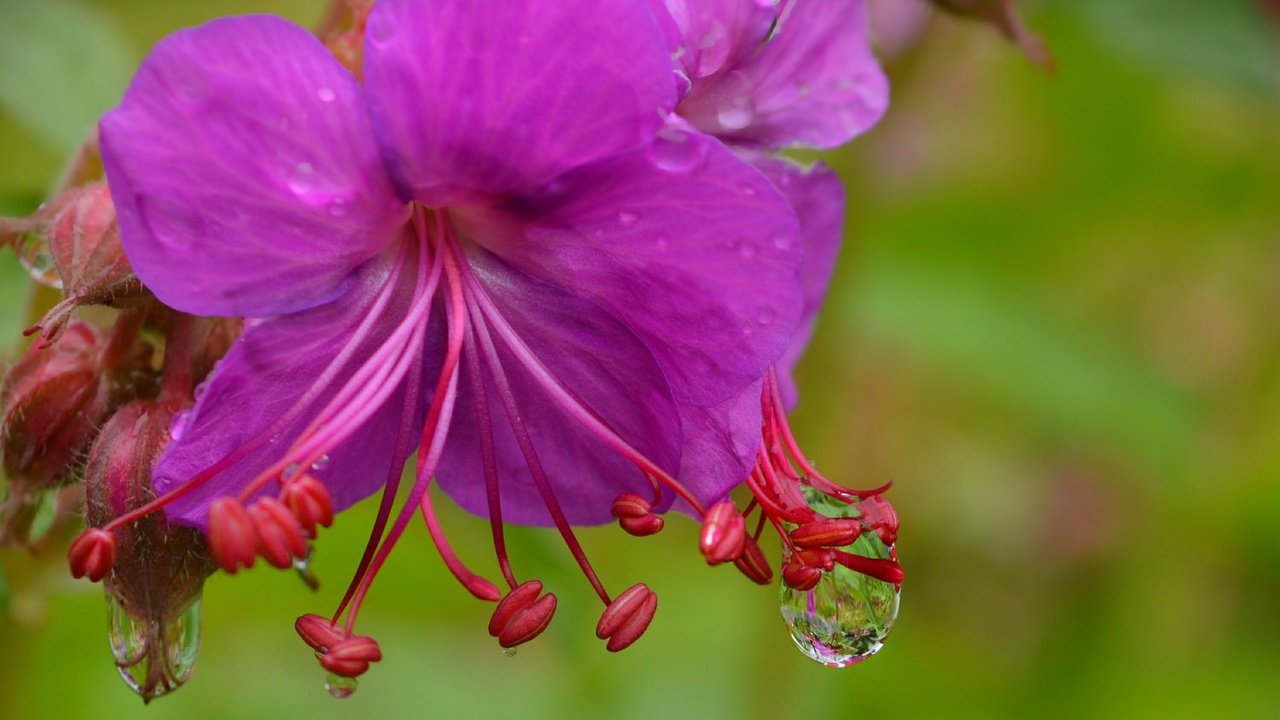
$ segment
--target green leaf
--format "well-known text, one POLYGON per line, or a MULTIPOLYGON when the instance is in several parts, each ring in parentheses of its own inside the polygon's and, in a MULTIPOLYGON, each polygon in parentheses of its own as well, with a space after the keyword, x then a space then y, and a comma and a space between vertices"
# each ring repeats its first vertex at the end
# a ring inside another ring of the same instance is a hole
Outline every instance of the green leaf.
POLYGON ((135 61, 114 19, 99 8, 63 0, 0 2, 0 28, 6 28, 0 50, 0 106, 24 127, 55 150, 68 153, 74 151, 102 113, 116 104, 130 77, 135 61))

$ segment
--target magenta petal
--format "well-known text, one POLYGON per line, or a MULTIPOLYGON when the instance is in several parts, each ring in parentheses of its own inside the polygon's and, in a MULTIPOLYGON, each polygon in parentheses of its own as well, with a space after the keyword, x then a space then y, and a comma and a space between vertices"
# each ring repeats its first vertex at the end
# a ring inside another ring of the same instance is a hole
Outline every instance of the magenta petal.
POLYGON ((460 217, 463 232, 527 272, 597 304, 623 321, 653 352, 680 402, 704 406, 719 403, 755 380, 783 353, 799 316, 800 294, 797 274, 800 258, 796 218, 783 198, 759 172, 708 136, 666 129, 652 146, 595 163, 558 179, 551 190, 494 210, 470 211, 460 217))
MULTIPOLYGON (((331 303, 252 325, 221 362, 205 385, 193 412, 174 421, 173 440, 155 469, 156 490, 166 492, 221 460, 242 445, 272 428, 280 417, 291 412, 351 338, 389 278, 392 264, 386 256, 373 260, 358 271, 349 291, 331 303)), ((171 519, 204 527, 209 503, 220 496, 238 493, 262 471, 278 460, 363 361, 386 340, 397 320, 403 316, 414 278, 402 275, 393 290, 394 298, 371 333, 355 352, 352 360, 318 397, 297 414, 299 419, 270 431, 269 441, 189 495, 166 508, 171 519)), ((327 485, 338 511, 351 505, 382 487, 392 468, 400 468, 407 457, 393 453, 406 399, 402 385, 347 441, 334 450, 313 474, 327 485)), ((409 428, 412 451, 420 429, 409 428)))
POLYGON ((695 81, 734 67, 744 62, 760 48, 780 11, 781 2, 746 0, 665 0, 665 5, 679 35, 676 56, 689 77, 695 81))
MULTIPOLYGON (((755 464, 756 452, 761 443, 761 382, 755 382, 736 395, 712 407, 682 407, 684 442, 678 479, 707 506, 719 501, 732 489, 743 482, 755 464)), ((681 501, 674 506, 686 513, 692 509, 681 501)))
POLYGON ((700 129, 728 140, 771 148, 800 146, 822 148, 836 147, 871 128, 880 118, 888 105, 888 83, 871 50, 867 33, 868 23, 864 0, 801 0, 790 5, 775 35, 758 52, 735 69, 694 87, 693 93, 680 105, 679 113, 700 129))
MULTIPOLYGON (((470 260, 476 274, 498 310, 535 357, 606 424, 668 473, 675 470, 679 459, 681 435, 679 415, 662 372, 645 346, 620 322, 593 304, 528 276, 480 248, 470 248, 470 260)), ((643 473, 568 415, 533 378, 489 322, 490 329, 521 416, 556 495, 572 523, 609 522, 611 503, 622 492, 650 493, 643 473)), ((443 489, 467 511, 488 515, 479 418, 484 409, 473 390, 472 373, 464 361, 454 417, 437 474, 443 489)), ((496 444, 497 472, 501 482, 503 521, 547 525, 551 521, 527 463, 516 442, 496 384, 487 371, 482 375, 496 444)))
POLYGON ((824 301, 842 241, 845 200, 846 195, 842 182, 833 170, 820 163, 807 168, 783 159, 759 156, 752 161, 782 191, 800 219, 800 236, 804 254, 800 275, 804 298, 800 323, 784 355, 778 362, 778 377, 784 401, 788 408, 794 407, 797 396, 792 371, 812 337, 817 315, 824 301))
POLYGON ((119 217, 124 247, 138 275, 165 304, 195 314, 268 316, 314 305, 336 295, 353 270, 392 240, 401 210, 380 158, 360 86, 307 31, 277 17, 253 16, 219 20, 171 35, 158 44, 142 65, 120 106, 101 119, 102 156, 119 217))
POLYGON ((412 196, 430 206, 468 204, 495 195, 527 191, 580 164, 644 142, 660 127, 662 113, 673 106, 675 89, 664 37, 648 3, 623 0, 383 0, 376 4, 367 26, 364 75, 379 128, 402 184, 412 196))

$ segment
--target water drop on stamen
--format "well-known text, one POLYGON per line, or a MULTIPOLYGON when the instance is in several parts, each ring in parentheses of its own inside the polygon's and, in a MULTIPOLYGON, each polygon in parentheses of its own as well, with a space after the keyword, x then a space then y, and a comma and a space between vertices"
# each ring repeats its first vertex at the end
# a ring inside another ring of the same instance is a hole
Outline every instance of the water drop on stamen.
MULTIPOLYGON (((817 586, 808 591, 796 591, 781 582, 781 613, 795 643, 805 656, 830 667, 845 667, 859 663, 880 650, 896 619, 899 606, 899 591, 894 585, 837 565, 832 571, 824 573, 817 586)), ((833 501, 810 488, 802 488, 810 506, 829 517, 854 517, 858 514, 852 507, 833 501)), ((874 558, 889 558, 892 550, 884 545, 874 533, 866 533, 846 549, 853 554, 874 558)))
POLYGON ((517 655, 518 647, 514 647, 502 648, 502 654, 506 657, 513 657, 517 655))
POLYGON ((307 588, 313 592, 318 591, 320 584, 319 578, 311 568, 311 564, 314 553, 314 546, 308 542, 306 555, 302 557, 294 557, 292 561, 293 567, 299 578, 307 588))
POLYGON ((337 675, 332 673, 327 675, 325 682, 325 689, 330 696, 339 699, 344 699, 350 697, 355 691, 358 684, 356 678, 350 678, 337 675))
POLYGON ((147 700, 172 692, 191 678, 198 655, 200 642, 201 603, 198 597, 189 607, 174 618, 166 620, 138 620, 111 593, 107 592, 109 640, 118 670, 122 678, 131 689, 147 700))
POLYGON ((297 474, 298 470, 300 469, 298 463, 290 463, 281 471, 280 475, 281 479, 287 481, 297 474))
POLYGON ((322 455, 312 464, 311 469, 314 472, 318 472, 324 469, 330 461, 330 456, 326 454, 322 455))

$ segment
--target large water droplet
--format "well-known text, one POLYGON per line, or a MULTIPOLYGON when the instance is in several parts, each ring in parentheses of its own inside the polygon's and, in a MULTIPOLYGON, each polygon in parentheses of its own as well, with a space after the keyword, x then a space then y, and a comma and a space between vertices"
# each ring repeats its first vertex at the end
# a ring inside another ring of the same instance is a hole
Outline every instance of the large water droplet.
POLYGON ((749 126, 755 118, 755 109, 751 102, 745 98, 719 110, 717 114, 717 120, 722 129, 729 131, 741 130, 749 126))
POLYGON ((110 646, 120 675, 130 688, 147 700, 172 692, 191 678, 198 654, 200 641, 201 603, 198 597, 187 609, 174 618, 165 620, 136 619, 111 593, 107 592, 110 646))
POLYGON ((334 674, 330 674, 326 676, 325 685, 325 690, 333 697, 339 699, 344 699, 349 697, 354 693, 357 688, 358 683, 356 678, 345 677, 334 674))
POLYGON ((657 137, 649 148, 648 153, 650 160, 660 169, 674 173, 689 173, 699 168, 705 160, 707 151, 705 143, 695 136, 684 132, 667 129, 659 132, 657 137))
MULTIPOLYGON (((796 591, 781 582, 780 600, 782 616, 796 645, 807 657, 831 667, 846 667, 862 661, 880 650, 896 619, 899 606, 899 591, 894 585, 837 565, 833 570, 824 574, 816 587, 808 591, 796 591)), ((806 498, 814 509, 830 517, 857 517, 857 510, 804 487, 806 498)), ((888 558, 892 551, 873 533, 865 533, 846 551, 872 558, 888 558)))
POLYGON ((35 233, 30 233, 18 240, 15 248, 19 261, 33 279, 42 284, 57 289, 62 289, 63 283, 54 263, 51 251, 45 238, 35 233))

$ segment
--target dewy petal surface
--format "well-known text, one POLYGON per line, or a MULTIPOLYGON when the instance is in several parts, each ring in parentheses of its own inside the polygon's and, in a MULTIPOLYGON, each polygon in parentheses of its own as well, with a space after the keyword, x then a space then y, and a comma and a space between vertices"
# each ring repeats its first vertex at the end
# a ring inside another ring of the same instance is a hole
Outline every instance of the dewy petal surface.
POLYGON ((680 35, 677 52, 678 59, 690 79, 704 78, 740 64, 755 53, 768 35, 771 26, 780 12, 781 0, 665 0, 666 7, 680 35))
MULTIPOLYGON (((153 473, 157 490, 163 493, 201 472, 273 426, 276 420, 293 410, 367 316, 391 274, 390 251, 361 267, 346 293, 331 302, 310 309, 253 324, 213 371, 190 417, 175 426, 174 438, 153 473)), ((384 343, 398 320, 405 315, 414 280, 411 272, 401 274, 381 319, 353 354, 350 362, 318 397, 298 413, 298 419, 272 431, 269 441, 189 495, 167 507, 170 518, 204 527, 208 504, 218 496, 237 493, 262 471, 280 459, 296 438, 367 357, 384 343)), ((326 484, 339 511, 383 487, 391 467, 401 467, 406 457, 392 457, 404 405, 403 386, 312 474, 326 484)))
POLYGON ((622 0, 383 0, 376 4, 367 26, 364 75, 380 131, 400 183, 414 198, 434 207, 484 202, 491 197, 534 189, 574 166, 641 144, 660 127, 662 114, 673 106, 675 90, 664 39, 649 3, 622 0))
POLYGON ((118 213, 123 245, 137 273, 165 304, 191 313, 263 317, 312 306, 339 293, 352 271, 391 241, 403 213, 383 166, 360 86, 306 30, 271 15, 221 19, 168 36, 146 58, 119 107, 102 118, 101 131, 104 162, 118 213))
POLYGON ((774 36, 739 66, 695 87, 693 92, 681 105, 679 113, 698 127, 727 140, 769 148, 795 147, 831 148, 842 144, 872 127, 887 110, 889 85, 870 48, 865 0, 798 0, 790 3, 774 36))
POLYGON ((458 213, 466 233, 524 271, 597 304, 624 321, 653 352, 681 403, 709 406, 726 400, 754 381, 782 354, 796 325, 801 304, 797 272, 801 258, 797 220, 787 203, 762 174, 711 137, 668 127, 652 145, 583 167, 558 179, 549 190, 495 208, 458 213))
MULTIPOLYGON (((586 300, 524 274, 482 248, 472 244, 467 251, 472 271, 501 315, 532 353, 574 396, 628 442, 669 473, 677 469, 682 438, 680 416, 663 373, 644 344, 613 316, 586 300)), ((505 343, 493 322, 488 325, 524 424, 559 501, 571 523, 609 522, 611 502, 622 492, 651 493, 643 473, 586 429, 553 400, 505 343)), ((454 417, 438 473, 441 487, 465 509, 487 516, 480 419, 471 371, 464 361, 454 417)), ((525 457, 517 444, 496 384, 487 371, 482 378, 492 423, 504 521, 524 524, 551 523, 525 457)))
POLYGON ((843 237, 843 226, 846 194, 841 180, 831 168, 821 163, 806 167, 784 159, 760 155, 751 157, 753 162, 788 199, 800 220, 800 237, 804 253, 800 276, 803 295, 803 307, 799 325, 778 365, 778 378, 784 402, 789 409, 795 405, 797 394, 792 371, 812 337, 817 317, 826 295, 843 237))

